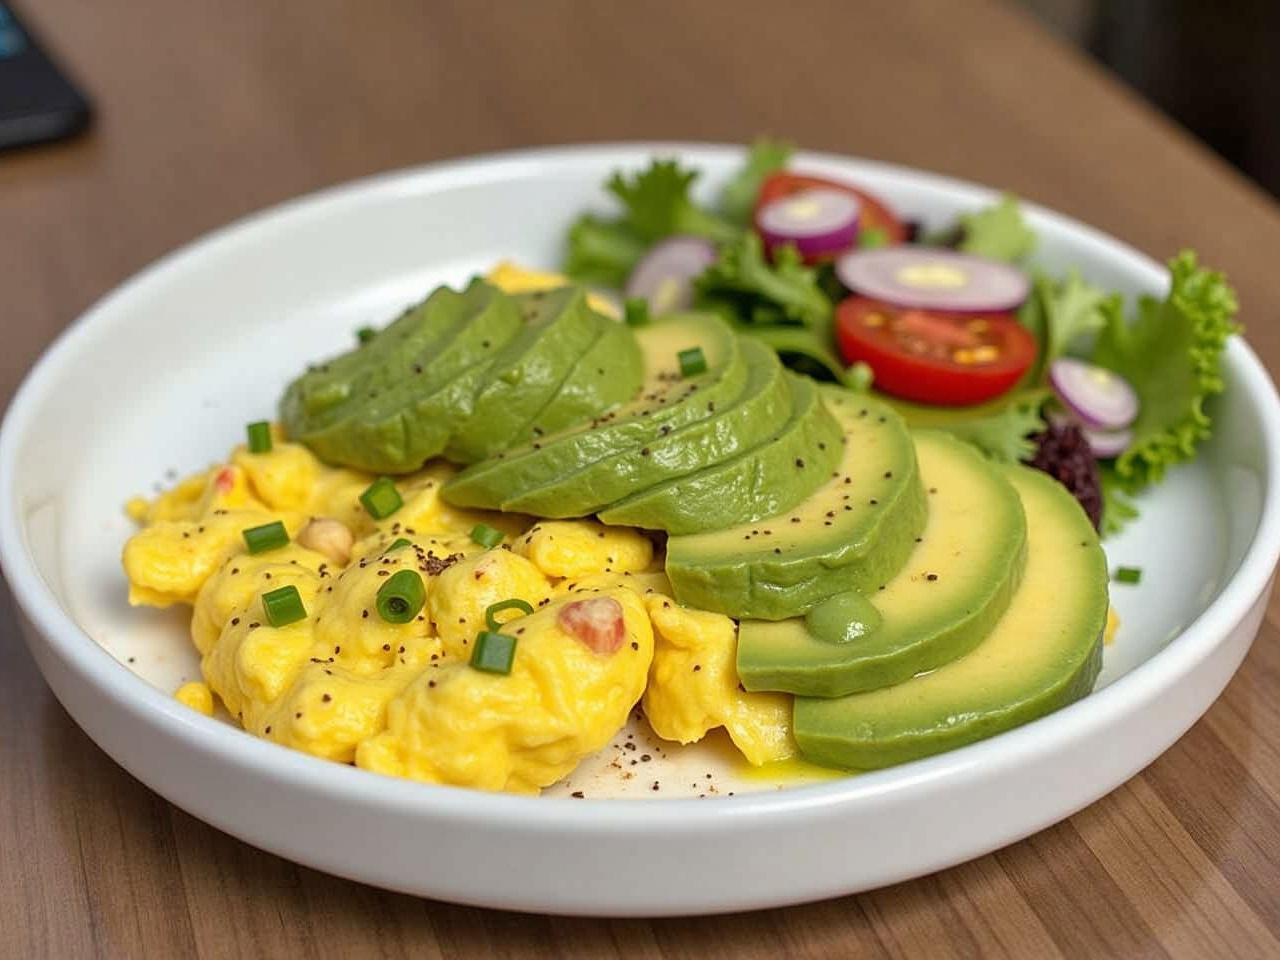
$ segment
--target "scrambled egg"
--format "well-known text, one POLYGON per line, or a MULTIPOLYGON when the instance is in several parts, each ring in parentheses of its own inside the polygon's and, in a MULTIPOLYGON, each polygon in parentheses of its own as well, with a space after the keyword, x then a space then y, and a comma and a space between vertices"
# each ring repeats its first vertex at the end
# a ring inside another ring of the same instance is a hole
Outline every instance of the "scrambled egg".
POLYGON ((202 659, 203 681, 184 685, 176 694, 181 703, 210 714, 216 701, 249 732, 297 750, 385 774, 488 790, 533 793, 557 781, 611 740, 640 700, 658 735, 686 744, 722 725, 750 763, 759 764, 791 756, 790 697, 742 692, 735 673, 736 627, 726 616, 681 608, 673 600, 652 539, 640 531, 583 521, 550 521, 451 508, 438 495, 452 468, 436 464, 395 483, 404 505, 383 520, 371 518, 359 501, 373 477, 323 465, 305 448, 276 436, 266 454, 237 448, 227 462, 183 480, 155 500, 131 500, 126 509, 142 528, 123 548, 131 603, 151 606, 192 605, 191 638, 202 659), (515 597, 534 609, 499 614, 499 630, 517 641, 509 675, 482 672, 469 663, 489 606, 515 597), (382 585, 399 570, 415 570, 425 587, 422 608, 404 624, 384 620, 375 601, 382 585), (282 627, 270 626, 262 595, 287 585, 296 588, 306 616, 282 627), (287 545, 249 555, 242 531, 279 520, 292 538, 287 545), (504 542, 488 549, 470 537, 479 522, 501 531, 504 542))

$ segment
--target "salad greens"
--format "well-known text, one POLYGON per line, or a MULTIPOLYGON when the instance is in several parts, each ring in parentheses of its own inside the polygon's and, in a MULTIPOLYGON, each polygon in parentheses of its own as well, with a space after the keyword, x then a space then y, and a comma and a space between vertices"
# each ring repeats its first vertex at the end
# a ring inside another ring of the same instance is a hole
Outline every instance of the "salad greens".
POLYGON ((1222 274, 1199 267, 1194 253, 1185 250, 1168 263, 1172 279, 1170 294, 1162 301, 1147 296, 1139 300, 1137 318, 1127 323, 1115 298, 1105 305, 1106 325, 1101 331, 1091 360, 1126 377, 1138 392, 1142 404, 1134 429, 1134 443, 1115 461, 1115 474, 1122 488, 1131 494, 1161 480, 1167 466, 1194 459, 1197 444, 1211 435, 1211 423, 1203 408, 1207 398, 1224 390, 1219 361, 1228 338, 1241 329, 1234 319, 1238 307, 1236 298, 1222 274))
POLYGON ((763 182, 769 175, 785 168, 793 152, 793 145, 784 141, 763 138, 756 141, 749 149, 747 160, 743 167, 722 189, 719 200, 720 212, 727 220, 744 229, 750 225, 755 203, 763 182))
POLYGON ((719 258, 695 282, 695 303, 726 312, 731 320, 744 325, 791 324, 828 330, 834 305, 820 288, 817 269, 804 266, 794 247, 788 246, 777 249, 772 265, 766 261, 760 236, 753 232, 745 232, 721 249, 719 258))
POLYGON ((1024 220, 1017 197, 1007 194, 995 205, 959 216, 960 236, 958 249, 963 252, 1008 262, 1017 262, 1032 252, 1036 243, 1036 237, 1024 220))
MULTIPOLYGON (((1132 445, 1116 459, 1099 463, 1104 510, 1103 533, 1114 533, 1138 514, 1129 497, 1161 479, 1168 466, 1191 459, 1212 428, 1203 404, 1223 387, 1219 364, 1227 339, 1237 331, 1235 296, 1221 274, 1200 267, 1193 253, 1183 252, 1169 262, 1173 285, 1166 299, 1142 298, 1133 317, 1127 318, 1122 296, 1095 287, 1073 270, 1059 277, 1034 269, 1030 294, 1016 316, 1038 345, 1037 357, 1016 390, 980 407, 945 409, 936 417, 924 407, 894 401, 912 421, 946 429, 1001 462, 1030 460, 1053 392, 1047 385, 1048 365, 1058 357, 1073 356, 1113 371, 1131 383, 1141 402, 1132 445)), ((654 159, 648 168, 632 174, 616 173, 605 184, 622 208, 616 217, 582 214, 570 228, 565 272, 580 282, 620 288, 651 245, 673 235, 694 235, 712 241, 718 258, 693 281, 694 306, 717 311, 739 330, 772 346, 791 368, 856 389, 869 389, 869 367, 846 367, 835 347, 833 308, 847 294, 829 266, 806 266, 794 246, 780 246, 766 252, 751 217, 763 181, 786 166, 794 149, 786 142, 762 138, 751 147, 743 167, 723 186, 714 209, 694 203, 690 192, 699 174, 673 159, 654 159)), ((954 246, 965 253, 1018 264, 1033 252, 1037 237, 1025 221, 1017 198, 1006 194, 996 204, 960 215, 953 227, 922 242, 954 246)), ((884 233, 871 226, 859 240, 863 247, 885 242, 884 233)))
MULTIPOLYGON (((1078 345, 1087 336, 1101 330, 1106 323, 1104 305, 1108 303, 1108 296, 1101 290, 1084 281, 1074 268, 1061 280, 1039 271, 1034 274, 1031 294, 1018 313, 1019 320, 1035 337, 1040 347, 1036 360, 1028 374, 1027 382, 1041 382, 1050 362, 1066 353, 1071 346, 1078 345)), ((1120 302, 1117 295, 1111 295, 1111 309, 1117 308, 1120 302)))

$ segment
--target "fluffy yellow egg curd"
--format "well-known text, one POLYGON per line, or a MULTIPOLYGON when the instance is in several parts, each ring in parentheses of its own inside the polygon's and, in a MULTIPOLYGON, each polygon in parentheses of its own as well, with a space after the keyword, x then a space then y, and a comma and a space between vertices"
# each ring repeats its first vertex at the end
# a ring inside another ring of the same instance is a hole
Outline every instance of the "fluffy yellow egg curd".
POLYGON ((789 695, 743 692, 735 671, 737 628, 728 616, 680 607, 672 598, 652 539, 641 531, 583 520, 555 521, 451 508, 438 495, 452 468, 440 463, 394 482, 402 505, 378 520, 360 499, 376 478, 351 470, 330 468, 277 432, 267 453, 237 447, 226 462, 183 480, 153 500, 133 500, 126 509, 141 528, 123 548, 131 604, 153 606, 190 605, 192 640, 201 657, 203 683, 187 684, 176 693, 181 702, 208 714, 218 702, 246 731, 293 749, 391 776, 529 795, 562 779, 619 733, 638 702, 659 737, 686 745, 722 727, 751 765, 775 763, 795 755, 789 695), (423 587, 420 606, 402 623, 384 618, 378 592, 402 570, 416 576, 423 587), (500 633, 500 647, 515 640, 508 673, 471 665, 479 636, 500 633), (251 554, 243 531, 279 521, 289 539, 251 554), (295 593, 302 609, 288 622, 272 598, 295 593), (522 600, 533 612, 508 608, 487 624, 489 608, 507 600, 522 600))

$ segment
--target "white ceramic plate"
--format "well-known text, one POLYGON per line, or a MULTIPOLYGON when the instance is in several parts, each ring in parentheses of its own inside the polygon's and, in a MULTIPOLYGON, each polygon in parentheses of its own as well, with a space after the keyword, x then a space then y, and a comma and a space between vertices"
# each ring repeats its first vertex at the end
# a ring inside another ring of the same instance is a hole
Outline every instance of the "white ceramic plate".
MULTIPOLYGON (((715 912, 807 901, 895 882, 977 856, 1041 829, 1100 797, 1153 760, 1206 710, 1236 669, 1259 628, 1280 543, 1280 405, 1264 368, 1243 342, 1232 342, 1226 357, 1227 393, 1215 406, 1218 432, 1195 465, 1177 470, 1142 505, 1142 521, 1107 546, 1112 563, 1143 567, 1142 586, 1113 589, 1123 627, 1107 653, 1099 689, 1077 705, 992 740, 895 769, 785 789, 744 778, 713 749, 683 755, 696 771, 655 758, 641 782, 610 775, 610 754, 572 779, 589 799, 509 797, 392 780, 288 751, 185 709, 169 697, 179 680, 196 672, 183 613, 129 610, 117 556, 130 528, 120 509, 126 497, 224 455, 248 422, 272 410, 282 384, 304 361, 345 347, 358 325, 382 320, 438 282, 457 282, 505 257, 547 267, 558 263, 565 226, 585 207, 608 209, 599 184, 614 168, 641 166, 655 152, 679 155, 707 173, 700 186, 711 190, 738 164, 740 150, 722 147, 641 144, 530 151, 456 162, 374 178, 293 202, 228 227, 158 262, 92 308, 48 352, 16 395, 0 437, 0 558, 23 615, 28 643, 54 693, 88 734, 131 773, 182 808, 239 838, 312 867, 391 888, 459 902, 551 912, 626 915, 715 912), (715 762, 716 797, 673 799, 699 791, 707 762, 715 762)), ((1033 208, 1041 262, 1131 294, 1164 292, 1167 274, 1147 257, 1063 216, 1033 208)), ((989 190, 917 172, 826 155, 804 155, 796 165, 860 181, 906 214, 934 226, 995 196, 989 190)))

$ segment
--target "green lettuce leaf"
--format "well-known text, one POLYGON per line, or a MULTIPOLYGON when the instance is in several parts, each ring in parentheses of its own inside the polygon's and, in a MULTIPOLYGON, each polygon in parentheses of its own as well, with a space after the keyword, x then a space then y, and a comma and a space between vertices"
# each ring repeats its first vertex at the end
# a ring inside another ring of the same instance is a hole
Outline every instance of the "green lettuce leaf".
POLYGON ((1113 466, 1104 462, 1099 464, 1100 483, 1103 502, 1101 532, 1103 539, 1121 532, 1133 520, 1139 516, 1139 511, 1126 494, 1113 466))
POLYGON ((959 216, 960 236, 959 249, 964 252, 1009 262, 1015 262, 1030 254, 1036 243, 1036 237, 1023 218, 1019 202, 1016 197, 1006 194, 995 205, 959 216))
POLYGON ((1111 309, 1118 309, 1120 302, 1118 295, 1108 295, 1082 279, 1077 270, 1072 270, 1061 280, 1040 272, 1034 276, 1030 295, 1018 312, 1018 319, 1035 337, 1040 347, 1036 359, 1026 378, 1027 383, 1041 383, 1049 363, 1082 341, 1088 335, 1096 334, 1107 323, 1103 307, 1111 302, 1111 309))
POLYGON ((1131 446, 1115 463, 1116 480, 1130 494, 1160 480, 1168 466, 1195 458, 1197 445, 1211 434, 1211 423, 1203 408, 1207 398, 1224 390, 1220 361, 1227 339, 1241 328, 1236 324, 1237 298, 1221 273, 1199 268, 1195 254, 1186 250, 1170 261, 1171 290, 1163 301, 1148 297, 1141 299, 1136 320, 1127 324, 1117 300, 1111 298, 1103 306, 1106 322, 1098 337, 1092 361, 1126 377, 1140 396, 1141 408, 1133 428, 1135 437, 1131 446))
POLYGON ((578 282, 611 287, 623 287, 632 269, 646 251, 647 245, 629 226, 620 221, 608 220, 591 215, 582 215, 571 227, 568 239, 568 250, 564 265, 564 272, 578 282))
POLYGON ((751 145, 744 167, 724 185, 719 198, 720 212, 726 220, 744 228, 750 225, 753 211, 762 183, 770 175, 785 168, 793 152, 793 146, 788 142, 767 138, 759 138, 751 145))
POLYGON ((760 236, 751 231, 739 235, 736 241, 723 247, 717 260, 695 280, 696 300, 700 305, 725 311, 738 324, 790 323, 822 330, 830 330, 832 304, 820 287, 816 270, 803 265, 797 251, 790 245, 776 249, 772 265, 765 260, 760 236))
POLYGON ((641 240, 650 243, 675 234, 692 234, 720 242, 730 241, 738 235, 739 229, 718 216, 695 205, 689 195, 691 186, 698 176, 697 171, 683 169, 677 160, 654 159, 646 170, 629 176, 619 171, 611 176, 606 186, 622 203, 625 209, 625 222, 641 240))
POLYGON ((947 407, 916 404, 881 395, 902 415, 910 427, 943 430, 974 446, 990 459, 1004 463, 1016 463, 1032 458, 1037 446, 1029 437, 1046 429, 1041 411, 1052 392, 1045 388, 1035 388, 1015 392, 984 404, 972 407, 947 407))

